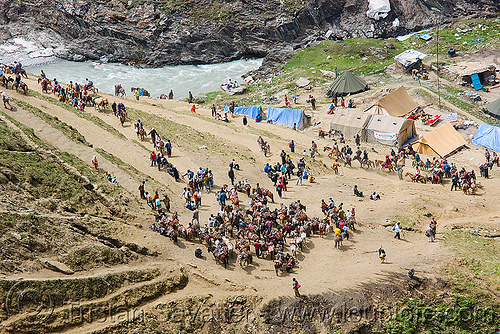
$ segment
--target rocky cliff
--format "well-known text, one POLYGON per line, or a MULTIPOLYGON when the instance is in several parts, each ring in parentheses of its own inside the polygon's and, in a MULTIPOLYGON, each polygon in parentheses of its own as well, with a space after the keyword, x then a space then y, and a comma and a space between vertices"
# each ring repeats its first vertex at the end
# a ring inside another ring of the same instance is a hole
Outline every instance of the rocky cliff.
POLYGON ((351 37, 385 37, 398 35, 463 16, 493 16, 500 10, 500 0, 127 0, 0 0, 0 45, 0 51, 14 51, 16 42, 30 41, 46 50, 40 53, 45 56, 53 54, 66 59, 75 60, 106 58, 110 61, 145 64, 150 66, 209 63, 227 61, 243 57, 259 57, 268 56, 267 63, 278 61, 298 48, 320 39, 341 39, 351 37), (391 7, 373 18, 373 11, 381 3, 391 7), (370 5, 370 15, 366 15, 370 5))

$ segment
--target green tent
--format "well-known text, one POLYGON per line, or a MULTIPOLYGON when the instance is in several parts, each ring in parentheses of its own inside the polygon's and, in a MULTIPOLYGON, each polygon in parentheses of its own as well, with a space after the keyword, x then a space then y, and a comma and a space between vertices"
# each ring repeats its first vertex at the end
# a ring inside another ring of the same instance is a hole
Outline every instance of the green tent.
POLYGON ((336 79, 331 85, 327 93, 327 97, 341 96, 345 96, 345 95, 358 93, 369 89, 367 83, 362 79, 356 76, 349 71, 345 70, 343 74, 336 79))
POLYGON ((496 117, 500 118, 500 99, 498 99, 488 104, 486 107, 487 112, 495 117, 496 117))

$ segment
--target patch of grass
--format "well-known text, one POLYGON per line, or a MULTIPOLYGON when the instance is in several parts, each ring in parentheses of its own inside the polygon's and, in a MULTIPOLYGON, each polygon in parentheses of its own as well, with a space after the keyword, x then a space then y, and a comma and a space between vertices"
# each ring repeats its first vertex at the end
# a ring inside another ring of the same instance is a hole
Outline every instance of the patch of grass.
POLYGON ((149 152, 150 152, 150 149, 149 149, 142 143, 135 139, 132 140, 132 141, 139 146, 145 150, 149 152))
POLYGON ((418 37, 422 34, 417 34, 404 41, 403 45, 408 48, 418 49, 429 54, 436 54, 436 37, 439 32, 439 52, 443 57, 444 61, 446 53, 449 48, 453 48, 460 53, 464 53, 487 48, 494 49, 498 48, 500 40, 500 27, 495 19, 469 19, 454 21, 451 25, 447 25, 443 30, 442 26, 438 33, 437 28, 428 31, 434 38, 427 43, 418 37), (480 38, 485 40, 483 42, 474 44, 472 40, 480 38), (466 32, 458 32, 457 28, 463 30, 471 29, 466 32))
POLYGON ((494 292, 498 298, 498 291, 500 291, 500 259, 497 255, 500 250, 500 242, 496 239, 480 237, 458 229, 445 232, 444 239, 445 246, 450 249, 455 256, 454 260, 445 266, 447 273, 447 277, 451 283, 451 293, 446 298, 442 296, 429 295, 425 298, 407 298, 397 306, 393 315, 383 326, 386 332, 401 333, 498 333, 500 329, 500 305, 497 298, 491 297, 494 292))
POLYGON ((221 96, 225 95, 225 93, 219 90, 219 91, 210 92, 206 94, 205 93, 204 105, 209 105, 216 102, 219 96, 221 96))
MULTIPOLYGON (((478 108, 475 105, 464 100, 456 95, 456 89, 452 87, 445 84, 440 85, 441 87, 440 92, 438 92, 437 87, 431 84, 426 83, 424 86, 425 87, 436 95, 440 94, 442 99, 450 103, 459 109, 463 110, 467 112, 470 112, 478 108)), ((441 108, 448 112, 452 112, 452 110, 442 104, 441 108)), ((438 97, 434 97, 433 100, 434 102, 438 101, 438 97)))
POLYGON ((0 166, 2 173, 5 177, 2 183, 9 181, 14 185, 21 188, 36 199, 54 199, 61 202, 58 204, 62 207, 80 207, 92 204, 94 200, 92 195, 86 190, 71 176, 65 173, 61 166, 43 157, 37 152, 32 152, 29 154, 22 152, 0 151, 0 166))
POLYGON ((165 192, 169 188, 165 185, 162 184, 154 179, 148 175, 140 171, 136 168, 126 163, 119 158, 108 152, 100 148, 96 148, 96 151, 100 154, 106 159, 115 165, 126 171, 139 181, 146 181, 151 184, 155 186, 156 190, 165 192))
POLYGON ((128 107, 127 110, 128 114, 131 119, 140 119, 143 123, 155 128, 164 139, 169 139, 174 142, 176 138, 182 138, 182 144, 178 143, 181 145, 185 144, 192 148, 193 147, 197 147, 205 144, 210 150, 216 150, 218 144, 215 136, 208 133, 202 133, 188 126, 180 124, 164 118, 160 118, 155 115, 150 114, 137 109, 128 107))
MULTIPOLYGON (((243 157, 241 153, 237 151, 224 141, 219 139, 215 136, 207 132, 201 132, 189 126, 177 123, 170 120, 153 115, 134 108, 127 108, 130 119, 141 119, 142 122, 148 126, 154 127, 164 139, 169 139, 176 145, 182 146, 187 150, 192 150, 204 145, 210 152, 218 154, 221 156, 234 158, 239 157, 239 158, 243 157), (183 140, 175 140, 180 137, 183 140)), ((209 119, 202 116, 198 116, 204 119, 209 119)), ((218 121, 212 120, 218 124, 218 121)))
POLYGON ((194 19, 198 21, 203 20, 211 22, 219 22, 225 24, 229 23, 229 18, 232 17, 232 9, 231 3, 224 2, 218 1, 210 1, 209 5, 199 6, 193 6, 189 12, 190 16, 194 19))
POLYGON ((305 76, 313 79, 321 76, 320 69, 332 71, 342 71, 348 69, 359 74, 373 74, 383 72, 387 66, 394 62, 394 56, 405 50, 402 43, 394 39, 387 40, 354 38, 341 41, 324 41, 313 47, 299 51, 288 61, 284 67, 285 73, 296 79, 300 76, 305 76))
POLYGON ((250 105, 261 104, 268 97, 286 89, 290 90, 290 96, 304 94, 303 90, 296 87, 294 82, 302 76, 311 80, 311 85, 317 87, 334 80, 321 74, 321 70, 333 71, 339 74, 346 69, 358 74, 367 75, 384 73, 386 67, 394 63, 394 56, 405 50, 403 44, 395 39, 384 40, 355 38, 342 41, 333 41, 329 40, 323 41, 316 45, 299 51, 282 67, 280 74, 271 79, 246 86, 248 91, 244 94, 237 96, 229 96, 221 92, 207 93, 207 100, 211 103, 225 104, 233 100, 239 105, 250 105))
POLYGON ((51 103, 52 104, 63 108, 74 113, 78 116, 82 118, 92 122, 103 129, 111 133, 121 139, 127 140, 127 138, 115 128, 104 121, 100 118, 87 112, 81 112, 80 110, 73 107, 69 104, 59 101, 55 98, 47 95, 42 94, 36 91, 30 90, 29 91, 33 96, 51 103))
MULTIPOLYGON (((8 295, 9 290, 17 283, 19 288, 21 292, 24 286, 37 291, 45 291, 51 298, 54 307, 60 307, 69 302, 77 302, 102 298, 114 292, 122 287, 137 283, 151 280, 160 275, 160 271, 156 269, 149 269, 147 270, 137 270, 118 273, 95 277, 90 277, 75 279, 34 280, 26 280, 21 283, 17 281, 2 280, 0 283, 0 297, 4 302, 8 295)), ((34 306, 37 301, 25 300, 26 305, 22 306, 34 306)), ((16 307, 8 311, 18 311, 16 307)))
POLYGON ((16 126, 36 144, 45 149, 46 149, 50 150, 54 148, 52 147, 48 144, 36 136, 36 135, 33 129, 16 120, 10 116, 1 111, 0 110, 0 114, 7 118, 8 120, 16 126))
POLYGON ((55 128, 63 133, 71 139, 76 142, 92 148, 92 145, 88 142, 86 140, 84 136, 78 132, 78 130, 64 122, 63 122, 56 117, 48 114, 26 102, 13 98, 12 99, 17 105, 39 117, 44 121, 55 128))
POLYGON ((460 276, 455 276, 457 285, 460 290, 470 290, 470 284, 475 283, 477 284, 476 294, 480 295, 484 294, 484 288, 486 287, 499 293, 500 289, 500 259, 498 255, 500 251, 500 241, 494 238, 486 238, 474 235, 464 231, 458 230, 449 231, 445 236, 445 245, 456 255, 457 259, 455 263, 456 267, 452 268, 460 273, 460 276))
MULTIPOLYGON (((77 271, 88 270, 92 268, 97 264, 115 265, 128 263, 129 260, 128 255, 118 249, 99 245, 89 245, 73 250, 71 253, 64 257, 63 261, 73 270, 77 271)), ((137 257, 135 254, 131 253, 132 260, 137 257)))
MULTIPOLYGON (((104 194, 111 196, 117 201, 122 199, 121 193, 125 191, 125 189, 109 182, 109 181, 100 175, 85 162, 76 156, 68 152, 58 151, 53 152, 61 159, 68 164, 72 166, 77 169, 79 173, 88 178, 92 184, 98 186, 102 190, 104 194)), ((123 205, 127 205, 124 202, 123 205)))
POLYGON ((3 150, 14 151, 18 151, 25 152, 32 151, 31 147, 26 142, 18 131, 13 130, 2 120, 0 120, 0 149, 3 150))
POLYGON ((395 311, 393 316, 383 323, 383 327, 385 331, 391 333, 450 333, 498 333, 499 328, 500 305, 493 301, 484 302, 468 296, 453 295, 451 301, 446 301, 442 299, 429 297, 424 299, 416 298, 408 298, 399 304, 395 311))

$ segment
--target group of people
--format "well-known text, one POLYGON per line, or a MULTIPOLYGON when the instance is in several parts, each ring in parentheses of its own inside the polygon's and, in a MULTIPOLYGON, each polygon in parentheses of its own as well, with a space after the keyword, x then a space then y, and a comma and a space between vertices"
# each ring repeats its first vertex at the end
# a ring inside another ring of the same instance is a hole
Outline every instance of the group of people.
POLYGON ((21 73, 27 78, 26 71, 22 67, 22 63, 15 61, 12 66, 0 66, 0 80, 5 88, 4 90, 0 90, 0 96, 2 100, 4 108, 14 110, 10 103, 10 99, 6 91, 9 87, 9 83, 12 83, 12 89, 16 89, 20 88, 26 93, 28 88, 26 84, 22 82, 21 73), (15 74, 15 78, 7 77, 7 73, 15 74))
POLYGON ((162 99, 167 99, 167 97, 170 101, 171 100, 175 97, 174 96, 173 90, 169 90, 171 91, 167 94, 160 94, 159 98, 162 99))
POLYGON ((145 132, 143 124, 139 119, 134 124, 135 131, 138 137, 142 137, 146 135, 150 136, 153 147, 152 151, 150 153, 149 159, 151 167, 157 167, 160 172, 162 167, 166 168, 168 173, 175 178, 176 181, 179 181, 180 177, 177 168, 172 164, 168 162, 167 157, 170 158, 172 155, 172 142, 168 139, 164 140, 154 127, 149 132, 145 132))
POLYGON ((93 95, 99 91, 95 87, 92 81, 87 78, 85 84, 79 84, 76 82, 70 81, 66 88, 54 78, 51 82, 47 77, 42 69, 38 80, 42 87, 42 91, 48 92, 51 86, 54 94, 58 95, 59 101, 65 103, 71 104, 75 108, 83 112, 87 105, 94 106, 94 100, 93 95))
POLYGON ((239 87, 239 85, 236 80, 234 81, 233 81, 230 79, 228 79, 227 83, 224 83, 220 85, 224 90, 224 88, 227 89, 229 91, 232 89, 239 87))
MULTIPOLYGON (((220 106, 220 105, 215 106, 215 104, 212 104, 211 109, 211 114, 214 119, 222 121, 227 123, 228 121, 229 123, 228 113, 223 111, 220 106)), ((229 108, 231 113, 231 115, 234 111, 234 102, 232 102, 229 108)))
POLYGON ((272 165, 268 163, 264 166, 264 171, 272 181, 280 198, 283 196, 283 192, 287 191, 287 186, 293 175, 297 176, 296 185, 302 185, 303 179, 311 183, 314 181, 314 177, 306 170, 306 163, 304 158, 299 159, 296 167, 290 155, 283 150, 282 150, 280 154, 281 162, 276 162, 276 164, 272 165), (295 168, 298 171, 294 172, 295 168))

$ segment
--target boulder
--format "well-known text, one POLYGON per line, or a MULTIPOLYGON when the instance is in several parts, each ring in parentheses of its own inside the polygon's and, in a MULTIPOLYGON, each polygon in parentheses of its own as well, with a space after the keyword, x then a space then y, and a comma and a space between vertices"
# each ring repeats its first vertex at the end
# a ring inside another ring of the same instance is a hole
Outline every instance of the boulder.
POLYGON ((335 79, 337 77, 335 72, 326 70, 320 70, 320 72, 321 72, 323 76, 335 79))
POLYGON ((296 86, 301 88, 307 86, 312 82, 306 78, 300 77, 302 78, 300 78, 295 82, 296 86))
POLYGON ((246 91, 246 87, 241 85, 237 87, 229 89, 228 90, 227 86, 223 85, 222 87, 221 85, 222 90, 229 94, 230 95, 237 95, 242 94, 246 91))
POLYGON ((75 54, 74 56, 73 54, 72 60, 78 62, 82 62, 86 60, 85 57, 85 56, 79 54, 75 54))
POLYGON ((58 261, 54 260, 47 260, 44 262, 44 266, 48 269, 53 271, 62 273, 67 275, 71 275, 74 274, 74 271, 72 270, 66 265, 58 261))

